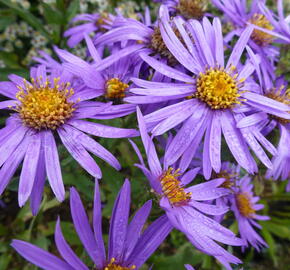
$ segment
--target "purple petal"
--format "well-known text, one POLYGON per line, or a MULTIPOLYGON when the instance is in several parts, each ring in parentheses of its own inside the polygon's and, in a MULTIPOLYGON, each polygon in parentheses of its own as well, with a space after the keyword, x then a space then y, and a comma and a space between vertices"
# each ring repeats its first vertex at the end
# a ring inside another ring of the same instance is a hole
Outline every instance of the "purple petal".
POLYGON ((165 107, 159 110, 152 113, 148 114, 144 117, 147 124, 148 123, 157 122, 167 118, 173 115, 177 114, 182 110, 188 110, 196 105, 196 102, 193 100, 185 100, 187 101, 182 101, 178 103, 168 106, 165 107))
POLYGON ((186 192, 190 192, 192 193, 191 197, 193 200, 202 201, 215 199, 223 196, 228 194, 229 192, 230 191, 224 188, 217 188, 226 180, 222 178, 218 179, 212 180, 186 188, 186 192))
POLYGON ((14 131, 7 136, 5 138, 1 143, 0 148, 0 154, 1 152, 0 159, 0 168, 3 164, 9 157, 25 137, 25 135, 27 132, 27 128, 26 128, 22 126, 17 126, 14 131))
POLYGON ((46 251, 38 247, 24 241, 17 240, 13 240, 11 244, 12 247, 22 256, 27 260, 32 263, 39 267, 43 268, 45 270, 73 270, 73 268, 68 264, 62 260, 53 255, 46 251))
POLYGON ((10 109, 10 108, 15 106, 17 102, 14 100, 7 100, 9 101, 4 101, 0 102, 0 109, 10 109))
POLYGON ((71 120, 69 123, 78 129, 90 134, 100 137, 109 138, 122 138, 135 137, 139 135, 136 129, 125 129, 121 128, 111 127, 96 123, 80 120, 71 120))
POLYGON ((196 112, 188 119, 184 123, 181 129, 180 129, 170 145, 165 155, 165 158, 166 164, 172 164, 176 161, 177 161, 197 135, 197 134, 201 127, 204 123, 205 120, 208 115, 208 109, 202 105, 200 106, 195 106, 196 108, 196 112))
POLYGON ((40 134, 36 133, 36 134, 31 136, 29 139, 28 147, 25 156, 23 164, 19 182, 18 198, 19 206, 22 207, 25 203, 29 197, 32 191, 35 179, 37 172, 37 168, 39 157, 41 145, 41 139, 40 134))
POLYGON ((227 69, 231 67, 232 66, 236 67, 238 64, 240 60, 242 54, 248 42, 253 31, 253 27, 248 25, 242 33, 234 48, 233 49, 229 59, 226 66, 227 69))
POLYGON ((192 169, 187 172, 182 176, 181 181, 183 186, 185 186, 194 180, 194 179, 200 170, 200 168, 198 167, 193 169, 192 169))
POLYGON ((209 154, 211 165, 215 172, 219 172, 221 167, 221 131, 220 116, 218 112, 217 112, 213 114, 213 118, 212 120, 210 133, 209 144, 209 154))
POLYGON ((183 122, 194 113, 195 109, 194 105, 189 107, 185 106, 182 108, 181 108, 178 114, 174 114, 170 116, 166 119, 160 123, 156 126, 154 128, 152 131, 152 135, 155 136, 161 135, 183 122))
POLYGON ((108 163, 117 170, 121 170, 121 166, 117 159, 107 150, 93 139, 82 132, 76 129, 71 127, 67 124, 65 128, 68 133, 74 134, 76 136, 75 139, 86 148, 86 149, 102 159, 108 163))
POLYGON ((16 87, 14 83, 10 82, 0 82, 0 94, 15 100, 16 99, 16 95, 20 90, 16 87))
POLYGON ((154 252, 165 239, 173 228, 165 214, 152 223, 145 231, 139 240, 133 251, 128 259, 131 265, 135 265, 137 269, 142 266, 145 262, 154 252))
POLYGON ((42 133, 43 137, 43 145, 45 160, 46 173, 51 187, 56 197, 59 201, 63 201, 65 197, 65 192, 63 183, 62 178, 60 165, 57 147, 53 135, 51 131, 45 131, 42 133))
POLYGON ((102 208, 100 194, 99 183, 97 179, 95 179, 95 188, 94 199, 93 218, 93 227, 97 248, 99 255, 101 261, 102 259, 103 264, 105 264, 106 257, 106 253, 103 239, 102 234, 102 214, 101 210, 102 208))
POLYGON ((125 248, 126 252, 125 256, 125 260, 129 257, 136 244, 137 243, 142 231, 142 229, 147 219, 151 209, 152 205, 152 201, 147 201, 136 213, 133 218, 129 225, 127 230, 127 234, 125 244, 125 248))
POLYGON ((34 216, 37 214, 41 201, 46 178, 45 160, 44 157, 44 151, 43 147, 41 147, 36 174, 30 198, 30 203, 32 212, 34 216))
POLYGON ((137 109, 137 116, 141 137, 147 156, 148 162, 150 169, 155 176, 158 177, 162 174, 162 170, 160 162, 154 145, 151 139, 147 133, 147 130, 143 115, 142 114, 138 106, 137 109))
POLYGON ((236 123, 233 117, 229 111, 226 111, 221 114, 221 119, 222 131, 228 146, 231 152, 239 164, 249 172, 253 174, 256 168, 255 162, 251 156, 248 147, 243 139, 239 130, 235 127, 236 123))
POLYGON ((56 245, 58 250, 61 255, 65 260, 73 269, 88 270, 88 269, 84 264, 77 256, 70 247, 63 236, 60 224, 60 220, 58 217, 55 229, 55 237, 54 237, 56 245))
POLYGON ((72 188, 70 190, 70 203, 71 213, 75 229, 87 252, 96 265, 96 267, 101 269, 104 267, 103 262, 103 256, 98 251, 98 246, 95 239, 92 231, 83 205, 80 197, 76 189, 72 188))
POLYGON ((27 149, 28 144, 28 140, 29 139, 25 138, 24 139, 18 146, 11 154, 3 165, 0 170, 0 195, 1 195, 8 184, 13 175, 23 159, 25 155, 25 153, 27 149))
POLYGON ((117 197, 115 201, 110 224, 109 239, 109 245, 108 258, 114 258, 118 261, 121 261, 124 250, 124 246, 126 238, 127 229, 130 206, 130 182, 126 179, 124 184, 117 197))
POLYGON ((237 126, 238 128, 242 128, 251 126, 255 125, 264 120, 267 119, 267 114, 263 112, 258 112, 260 113, 255 113, 245 117, 239 121, 238 120, 237 126))
POLYGON ((95 161, 86 150, 84 146, 78 141, 78 135, 73 132, 69 132, 65 130, 59 129, 58 128, 58 133, 62 141, 62 142, 72 156, 86 171, 94 177, 100 179, 102 176, 101 170, 95 161))
POLYGON ((140 56, 146 63, 152 67, 157 71, 162 74, 170 78, 172 78, 179 81, 190 83, 194 83, 196 81, 191 77, 189 76, 184 73, 170 67, 149 56, 145 54, 140 54, 140 56))

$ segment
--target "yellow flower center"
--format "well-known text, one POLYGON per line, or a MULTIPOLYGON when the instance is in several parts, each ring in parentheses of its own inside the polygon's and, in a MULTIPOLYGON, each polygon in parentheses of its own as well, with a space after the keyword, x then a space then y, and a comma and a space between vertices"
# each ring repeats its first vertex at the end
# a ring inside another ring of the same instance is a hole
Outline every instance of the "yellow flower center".
POLYGON ((184 17, 186 19, 191 19, 195 18, 198 19, 202 18, 207 8, 208 2, 208 0, 179 0, 179 2, 177 8, 178 13, 184 17))
MULTIPOLYGON (((256 44, 260 45, 261 46, 265 46, 272 42, 273 40, 273 36, 267 33, 257 29, 254 29, 254 30, 251 36, 252 40, 254 40, 256 44)), ((248 21, 251 23, 255 25, 270 31, 274 29, 270 22, 264 15, 260 14, 254 14, 252 18, 248 21)))
POLYGON ((111 99, 120 99, 125 97, 125 91, 128 89, 129 85, 122 82, 117 78, 112 78, 106 82, 106 92, 105 94, 106 98, 111 99))
POLYGON ((255 213, 255 209, 254 211, 252 204, 250 200, 250 194, 246 193, 240 193, 236 194, 236 201, 239 212, 244 216, 249 218, 250 217, 255 213))
POLYGON ((112 258, 110 262, 104 269, 105 270, 131 270, 136 269, 136 266, 134 265, 130 267, 125 267, 115 264, 115 258, 112 258))
POLYGON ((218 173, 214 173, 213 178, 224 178, 225 180, 220 186, 220 187, 230 189, 235 185, 234 181, 237 176, 237 174, 232 173, 232 174, 225 170, 223 170, 218 173))
POLYGON ((241 86, 240 84, 245 80, 243 79, 237 81, 236 79, 238 75, 237 73, 234 73, 236 67, 232 67, 229 72, 221 68, 213 68, 207 69, 204 73, 200 73, 197 78, 196 85, 196 91, 194 97, 198 98, 207 104, 212 109, 225 109, 233 107, 236 104, 240 104, 240 99, 239 101, 240 94, 238 93, 241 86))
POLYGON ((98 19, 97 18, 95 25, 96 23, 97 28, 98 26, 99 28, 102 32, 106 32, 107 30, 108 29, 104 28, 105 25, 109 25, 109 23, 108 23, 110 20, 108 13, 104 13, 106 12, 102 13, 98 19))
POLYGON ((161 175, 160 180, 162 186, 162 190, 163 194, 167 197, 171 204, 172 205, 177 206, 181 206, 186 204, 190 201, 191 197, 191 193, 190 192, 186 192, 182 186, 180 181, 178 178, 181 174, 179 173, 179 169, 174 171, 173 167, 168 169, 168 170, 161 175))
MULTIPOLYGON (((267 97, 277 101, 283 103, 287 105, 290 105, 290 88, 285 91, 286 92, 282 94, 282 92, 281 92, 284 87, 282 86, 278 91, 274 91, 276 90, 274 89, 265 95, 267 97)), ((277 116, 273 115, 271 115, 271 118, 274 119, 280 123, 285 125, 289 123, 290 123, 290 120, 288 119, 281 118, 277 116)), ((290 111, 289 112, 290 114, 290 111)))
POLYGON ((33 128, 37 130, 46 129, 50 129, 55 130, 73 115, 74 110, 75 111, 74 102, 69 102, 68 100, 74 93, 73 89, 69 87, 71 83, 59 84, 60 78, 54 78, 54 87, 47 81, 43 84, 38 80, 31 79, 32 85, 31 85, 24 81, 25 87, 23 88, 19 86, 18 87, 20 91, 16 94, 16 97, 20 102, 15 109, 19 114, 25 126, 33 128))

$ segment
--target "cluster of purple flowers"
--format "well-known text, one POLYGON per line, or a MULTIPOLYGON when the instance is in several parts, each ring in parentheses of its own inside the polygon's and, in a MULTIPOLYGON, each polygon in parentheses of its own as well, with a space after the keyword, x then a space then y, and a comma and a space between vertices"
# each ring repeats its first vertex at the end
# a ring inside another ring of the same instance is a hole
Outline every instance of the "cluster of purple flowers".
MULTIPOLYGON (((264 0, 253 0, 251 6, 247 6, 247 1, 233 0, 212 0, 212 4, 224 14, 222 20, 207 12, 207 1, 183 0, 162 0, 157 20, 153 22, 148 8, 139 20, 124 17, 120 12, 116 14, 83 14, 76 17, 73 22, 86 22, 71 28, 65 32, 70 47, 85 41, 87 48, 87 59, 82 59, 64 50, 55 47, 58 61, 43 53, 35 60, 39 63, 30 69, 30 82, 16 75, 9 75, 10 82, 0 82, 0 94, 6 96, 9 100, 0 102, 0 108, 12 111, 0 133, 0 195, 4 191, 18 167, 23 163, 19 179, 18 200, 21 207, 29 200, 33 214, 37 214, 41 200, 46 177, 58 201, 64 201, 65 193, 57 147, 58 142, 63 144, 74 159, 91 175, 96 179, 92 230, 78 193, 73 187, 70 192, 71 213, 75 228, 96 269, 117 270, 139 269, 173 229, 180 230, 198 250, 214 257, 228 269, 232 269, 230 264, 240 264, 240 260, 217 243, 241 247, 243 251, 249 245, 258 250, 268 245, 255 230, 262 228, 256 220, 266 220, 270 218, 257 213, 263 206, 253 192, 252 176, 263 166, 267 169, 266 178, 287 180, 290 176, 290 90, 285 79, 274 74, 279 60, 279 43, 290 44, 290 17, 284 17, 282 0, 277 1, 278 16, 267 7, 264 0), (136 166, 141 170, 155 194, 164 214, 141 232, 151 209, 150 200, 139 209, 128 225, 130 205, 130 182, 126 180, 116 199, 111 219, 107 257, 102 236, 100 194, 98 181, 102 178, 102 173, 91 154, 99 157, 118 170, 122 167, 116 158, 92 137, 119 138, 141 137, 146 155, 146 161, 134 141, 130 141, 140 161, 136 166), (137 117, 136 129, 127 129, 102 125, 101 120, 117 118, 136 113, 137 117), (228 211, 232 211, 238 223, 240 238, 221 224, 228 211), (280 139, 277 147, 270 142, 267 135, 275 129, 279 131, 280 139), (227 146, 234 162, 225 161, 225 149, 223 143, 227 146), (163 158, 158 156, 157 147, 164 152, 163 158), (194 184, 195 177, 204 180, 194 184)), ((55 231, 55 242, 62 259, 26 242, 14 240, 12 246, 27 260, 44 269, 88 269, 69 246, 63 236, 58 219, 55 231)))

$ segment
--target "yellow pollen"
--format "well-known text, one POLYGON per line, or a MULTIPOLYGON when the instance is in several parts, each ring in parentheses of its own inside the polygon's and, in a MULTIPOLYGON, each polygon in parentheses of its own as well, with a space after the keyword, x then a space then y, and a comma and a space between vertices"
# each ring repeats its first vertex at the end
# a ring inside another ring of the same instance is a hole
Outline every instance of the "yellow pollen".
POLYGON ((107 31, 107 29, 103 27, 106 25, 109 25, 110 19, 108 13, 104 13, 106 12, 102 13, 98 19, 97 19, 95 24, 96 24, 97 27, 99 27, 99 29, 103 32, 107 31))
POLYGON ((136 269, 136 266, 134 265, 130 267, 124 267, 117 264, 115 264, 115 258, 113 258, 109 261, 111 262, 103 269, 106 270, 132 270, 136 269))
POLYGON ((234 173, 232 173, 232 174, 225 170, 223 170, 218 173, 215 173, 213 177, 214 178, 224 178, 225 180, 220 186, 220 187, 230 189, 234 186, 235 183, 234 182, 236 178, 238 175, 234 173))
MULTIPOLYGON (((287 105, 290 105, 290 88, 288 89, 283 93, 282 92, 282 91, 284 87, 285 86, 281 86, 279 90, 278 88, 278 91, 274 91, 276 90, 274 89, 266 94, 264 95, 267 96, 267 97, 277 101, 283 103, 287 105)), ((280 123, 285 125, 289 123, 290 123, 290 120, 288 119, 281 118, 277 116, 273 115, 271 115, 271 118, 274 119, 280 123)), ((289 112, 290 114, 290 111, 289 112)))
POLYGON ((50 129, 54 130, 64 123, 72 116, 75 109, 75 103, 67 101, 74 93, 74 92, 69 83, 59 83, 60 78, 55 78, 53 85, 47 80, 44 84, 38 78, 37 80, 31 79, 31 85, 24 80, 24 88, 17 86, 20 91, 16 94, 16 98, 21 102, 17 104, 15 109, 19 114, 22 121, 25 126, 33 128, 37 130, 46 129, 50 129))
POLYGON ((129 85, 122 82, 117 78, 112 78, 106 82, 106 92, 105 94, 106 98, 111 99, 120 99, 125 97, 125 91, 128 89, 129 85))
MULTIPOLYGON (((261 46, 265 46, 272 42, 273 40, 273 36, 263 31, 256 29, 255 28, 251 36, 252 40, 254 40, 256 44, 260 45, 261 46)), ((252 18, 248 21, 251 23, 255 25, 270 31, 274 29, 270 22, 264 15, 260 14, 254 14, 252 18)))
POLYGON ((171 205, 178 206, 186 205, 190 200, 191 198, 191 194, 190 192, 186 192, 182 186, 180 181, 178 178, 181 174, 179 173, 179 169, 174 171, 173 167, 168 169, 168 170, 161 175, 160 180, 162 187, 163 194, 167 197, 171 204, 171 205))
POLYGON ((240 87, 244 80, 237 81, 238 74, 235 73, 235 69, 233 66, 229 72, 221 68, 213 68, 207 69, 204 73, 200 73, 197 78, 196 85, 196 91, 194 96, 207 104, 212 109, 225 109, 233 107, 235 104, 239 104, 241 103, 239 99, 240 95, 238 92, 240 87))
MULTIPOLYGON (((154 31, 151 37, 151 41, 149 46, 154 52, 167 59, 169 64, 172 65, 174 65, 178 63, 178 62, 172 53, 171 53, 166 45, 163 40, 160 29, 158 26, 154 28, 154 31)), ((185 45, 182 37, 180 33, 176 27, 173 28, 174 33, 178 39, 182 42, 183 45, 185 45)))
POLYGON ((250 194, 249 194, 245 192, 244 193, 240 193, 236 194, 236 199, 237 207, 240 213, 244 216, 249 218, 250 217, 255 213, 255 210, 253 208, 250 200, 251 198, 250 194))
POLYGON ((208 0, 179 0, 179 5, 178 3, 177 9, 178 13, 184 17, 186 19, 194 19, 192 18, 198 19, 202 18, 207 8, 208 4, 208 0))

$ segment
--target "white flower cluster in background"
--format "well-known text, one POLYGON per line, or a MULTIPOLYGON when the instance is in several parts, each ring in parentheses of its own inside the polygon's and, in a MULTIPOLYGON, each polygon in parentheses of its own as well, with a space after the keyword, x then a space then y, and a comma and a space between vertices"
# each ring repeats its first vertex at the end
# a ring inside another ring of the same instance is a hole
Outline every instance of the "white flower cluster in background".
POLYGON ((29 9, 30 7, 30 2, 26 0, 11 0, 12 3, 18 4, 25 9, 29 9))

